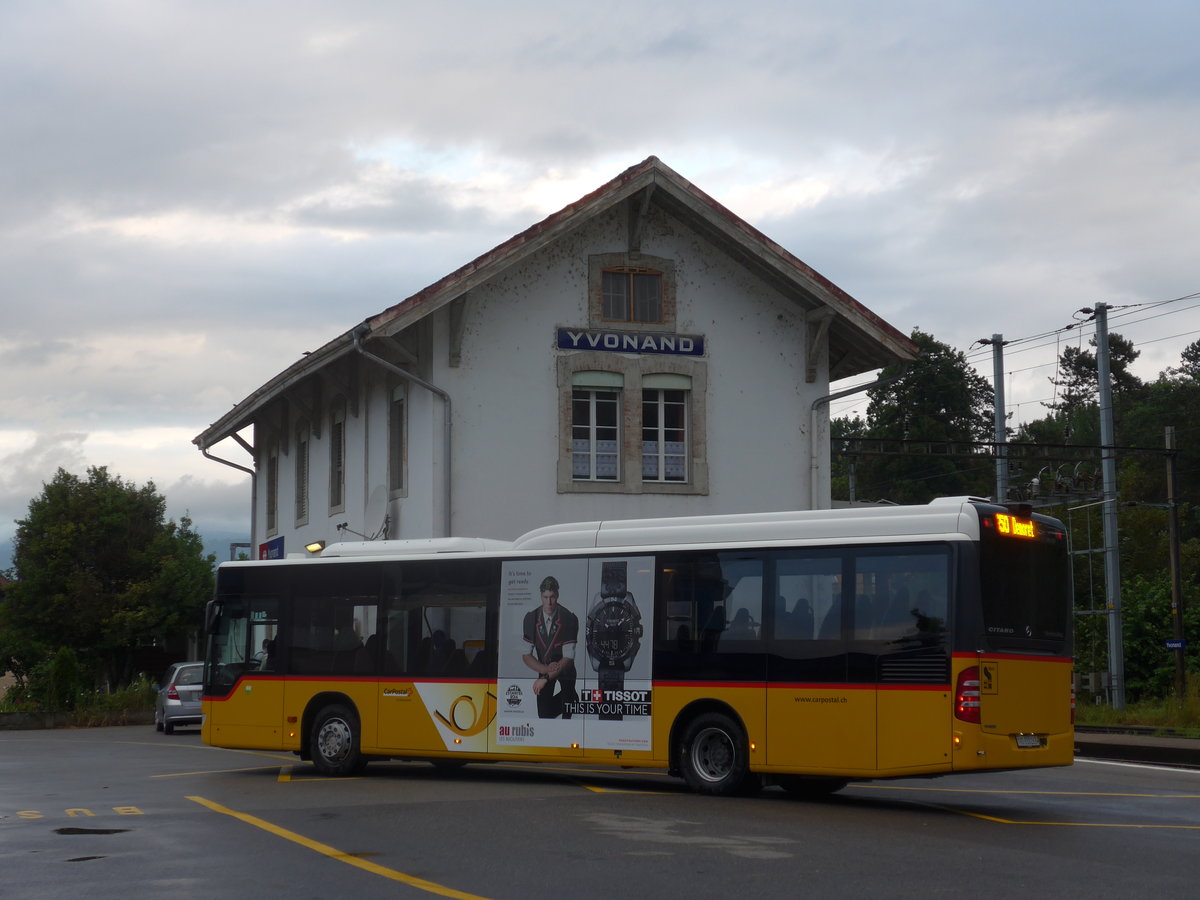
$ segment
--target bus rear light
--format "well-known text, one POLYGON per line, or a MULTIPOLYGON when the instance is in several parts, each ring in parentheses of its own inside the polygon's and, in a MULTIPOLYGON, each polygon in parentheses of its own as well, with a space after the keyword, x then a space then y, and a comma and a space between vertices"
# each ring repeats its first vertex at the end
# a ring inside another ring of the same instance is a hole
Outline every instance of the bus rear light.
POLYGON ((1070 703, 1070 722, 1073 727, 1076 721, 1076 691, 1073 679, 1072 681, 1070 703))
POLYGON ((970 723, 977 724, 981 723, 979 668, 975 667, 970 667, 960 672, 956 683, 955 718, 970 723))

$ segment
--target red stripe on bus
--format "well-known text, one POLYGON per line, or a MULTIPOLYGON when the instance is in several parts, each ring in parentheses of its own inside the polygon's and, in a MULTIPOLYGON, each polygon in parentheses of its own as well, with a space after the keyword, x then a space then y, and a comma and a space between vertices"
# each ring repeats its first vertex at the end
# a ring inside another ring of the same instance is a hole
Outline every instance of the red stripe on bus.
POLYGON ((1073 664, 1075 660, 1071 657, 1049 656, 1003 652, 992 652, 975 651, 971 652, 956 652, 952 654, 954 659, 975 660, 983 658, 1057 663, 1058 664, 1073 664))

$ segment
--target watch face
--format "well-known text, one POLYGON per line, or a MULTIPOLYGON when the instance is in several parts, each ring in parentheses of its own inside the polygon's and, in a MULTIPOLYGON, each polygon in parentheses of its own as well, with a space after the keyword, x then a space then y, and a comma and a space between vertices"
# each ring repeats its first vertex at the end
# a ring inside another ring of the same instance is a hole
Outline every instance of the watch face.
POLYGON ((601 665, 615 665, 635 650, 643 631, 637 609, 622 601, 604 603, 587 621, 587 642, 589 650, 601 665))

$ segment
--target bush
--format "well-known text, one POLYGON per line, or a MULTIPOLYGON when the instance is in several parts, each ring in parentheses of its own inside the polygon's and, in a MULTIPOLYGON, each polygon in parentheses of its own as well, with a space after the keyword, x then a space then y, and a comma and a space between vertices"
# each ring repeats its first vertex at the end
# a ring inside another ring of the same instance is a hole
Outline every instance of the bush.
POLYGON ((1078 703, 1076 719, 1080 726, 1156 728, 1200 736, 1200 673, 1189 671, 1187 693, 1182 703, 1174 697, 1147 700, 1128 704, 1123 710, 1117 710, 1105 704, 1078 703))
POLYGON ((80 720, 77 724, 104 724, 112 713, 142 712, 152 710, 157 688, 147 675, 141 674, 129 685, 110 692, 87 690, 74 652, 65 648, 56 653, 54 657, 37 665, 31 673, 26 685, 12 685, 0 701, 0 712, 75 712, 80 720))

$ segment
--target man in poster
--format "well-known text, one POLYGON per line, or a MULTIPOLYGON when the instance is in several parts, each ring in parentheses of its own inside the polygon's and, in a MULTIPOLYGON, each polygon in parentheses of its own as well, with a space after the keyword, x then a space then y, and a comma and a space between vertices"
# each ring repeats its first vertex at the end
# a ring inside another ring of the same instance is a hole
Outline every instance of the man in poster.
POLYGON ((574 660, 578 634, 578 619, 573 613, 558 604, 559 584, 555 577, 547 576, 540 584, 541 605, 526 614, 523 621, 523 638, 525 643, 524 664, 538 674, 533 686, 536 699, 539 719, 571 718, 567 705, 578 701, 574 660))

